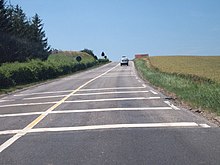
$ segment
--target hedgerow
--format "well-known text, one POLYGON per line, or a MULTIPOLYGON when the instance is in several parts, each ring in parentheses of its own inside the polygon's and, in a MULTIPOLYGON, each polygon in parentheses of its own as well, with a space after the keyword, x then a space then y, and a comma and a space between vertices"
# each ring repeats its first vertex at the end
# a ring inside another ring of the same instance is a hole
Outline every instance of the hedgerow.
POLYGON ((73 52, 75 53, 65 54, 60 54, 50 55, 50 56, 47 61, 35 60, 31 60, 27 62, 23 63, 16 62, 14 63, 5 63, 0 66, 0 89, 8 88, 14 86, 18 85, 22 85, 39 81, 41 81, 58 77, 62 75, 68 74, 81 70, 91 67, 100 63, 104 63, 109 61, 105 60, 96 60, 85 53, 80 53, 73 52), (83 56, 83 60, 80 63, 75 60, 75 55, 79 55, 83 56))

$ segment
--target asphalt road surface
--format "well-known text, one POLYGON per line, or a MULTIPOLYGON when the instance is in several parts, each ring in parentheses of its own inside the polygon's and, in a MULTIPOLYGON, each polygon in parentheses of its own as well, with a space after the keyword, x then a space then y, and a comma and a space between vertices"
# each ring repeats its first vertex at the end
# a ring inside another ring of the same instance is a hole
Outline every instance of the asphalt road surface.
POLYGON ((201 165, 220 165, 220 132, 218 127, 205 119, 179 107, 174 106, 166 97, 139 79, 136 73, 132 61, 128 66, 121 66, 117 63, 111 63, 98 68, 76 74, 19 92, 7 96, 0 99, 0 165, 14 164, 27 165, 62 165, 66 164, 81 165, 201 165))

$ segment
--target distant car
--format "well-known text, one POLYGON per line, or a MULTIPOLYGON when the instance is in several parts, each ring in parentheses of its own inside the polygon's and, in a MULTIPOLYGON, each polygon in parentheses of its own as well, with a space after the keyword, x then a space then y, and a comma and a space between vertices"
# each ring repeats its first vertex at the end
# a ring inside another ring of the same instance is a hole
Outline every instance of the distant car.
POLYGON ((126 56, 122 56, 121 63, 120 62, 121 66, 123 65, 127 65, 128 66, 129 61, 127 57, 126 56))

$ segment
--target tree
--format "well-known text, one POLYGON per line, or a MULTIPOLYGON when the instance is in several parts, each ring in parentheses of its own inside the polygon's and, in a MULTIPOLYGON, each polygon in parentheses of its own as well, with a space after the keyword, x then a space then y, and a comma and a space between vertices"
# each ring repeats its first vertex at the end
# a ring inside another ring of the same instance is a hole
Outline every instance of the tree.
POLYGON ((26 15, 22 9, 22 8, 17 5, 16 7, 11 6, 5 7, 5 0, 0 0, 0 63, 18 61, 22 62, 34 58, 38 58, 44 60, 48 57, 50 52, 50 48, 48 45, 46 36, 43 30, 43 26, 42 21, 37 14, 33 17, 31 21, 28 20, 26 15))
POLYGON ((96 60, 97 60, 97 56, 92 52, 94 51, 84 48, 86 49, 81 50, 81 52, 84 52, 94 57, 95 59, 96 60))
POLYGON ((0 32, 3 33, 8 32, 9 28, 9 20, 7 15, 7 11, 5 7, 5 3, 4 0, 0 0, 0 32))
POLYGON ((9 49, 8 46, 8 44, 10 44, 9 38, 8 36, 9 26, 10 28, 9 24, 9 20, 7 15, 7 11, 5 7, 5 3, 4 0, 0 0, 0 63, 4 62, 4 59, 7 58, 7 54, 9 49))
POLYGON ((33 52, 36 52, 36 54, 32 54, 32 58, 38 58, 44 60, 49 56, 50 48, 48 45, 47 40, 45 33, 45 31, 43 31, 43 24, 41 22, 43 21, 39 18, 38 14, 34 14, 36 15, 32 18, 32 23, 30 27, 30 35, 31 33, 30 40, 31 44, 32 42, 33 52))
POLYGON ((83 52, 84 52, 94 57, 95 56, 92 50, 86 49, 86 48, 80 51, 83 52))
POLYGON ((102 51, 101 56, 104 57, 105 55, 104 51, 103 53, 102 51))

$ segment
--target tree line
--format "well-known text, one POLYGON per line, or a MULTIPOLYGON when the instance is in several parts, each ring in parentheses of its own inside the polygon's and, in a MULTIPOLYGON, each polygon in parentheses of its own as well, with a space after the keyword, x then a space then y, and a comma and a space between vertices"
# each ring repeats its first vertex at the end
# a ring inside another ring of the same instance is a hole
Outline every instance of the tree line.
POLYGON ((32 59, 36 59, 37 58, 43 60, 47 59, 50 53, 50 46, 49 48, 48 43, 43 26, 42 21, 37 13, 32 18, 28 18, 22 9, 22 8, 17 5, 15 7, 11 5, 6 5, 5 0, 0 0, 0 64, 7 62, 13 62, 17 61, 22 62, 32 59))

